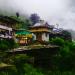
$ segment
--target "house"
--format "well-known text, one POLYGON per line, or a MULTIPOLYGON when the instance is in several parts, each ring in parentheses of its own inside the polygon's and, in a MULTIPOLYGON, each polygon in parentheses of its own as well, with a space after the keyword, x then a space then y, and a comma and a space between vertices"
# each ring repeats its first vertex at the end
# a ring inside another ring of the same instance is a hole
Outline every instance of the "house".
POLYGON ((13 38, 14 34, 14 29, 16 29, 16 25, 19 24, 19 21, 11 17, 5 16, 0 16, 0 38, 13 38))
POLYGON ((48 23, 47 23, 42 20, 38 23, 37 23, 34 25, 30 27, 29 31, 33 33, 33 40, 41 41, 45 41, 48 42, 50 37, 49 36, 53 29, 53 26, 52 25, 48 25, 48 23))

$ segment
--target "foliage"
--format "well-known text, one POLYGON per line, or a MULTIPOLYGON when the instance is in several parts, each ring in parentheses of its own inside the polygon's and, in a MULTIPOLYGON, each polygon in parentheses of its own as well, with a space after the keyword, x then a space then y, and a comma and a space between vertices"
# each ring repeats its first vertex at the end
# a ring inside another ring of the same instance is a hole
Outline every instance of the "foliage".
POLYGON ((75 63, 74 59, 75 60, 74 56, 75 57, 74 53, 75 55, 74 51, 75 53, 75 43, 74 42, 66 41, 62 40, 64 39, 56 38, 56 39, 52 39, 51 43, 52 42, 54 44, 59 45, 60 49, 57 54, 56 52, 56 55, 52 56, 52 60, 51 60, 54 66, 54 69, 57 70, 57 69, 62 70, 74 70, 75 66, 74 62, 75 63), (61 66, 61 64, 62 64, 62 65, 61 66))
POLYGON ((61 71, 65 70, 63 71, 68 70, 74 70, 75 66, 74 62, 75 63, 74 59, 75 60, 74 56, 75 58, 75 43, 67 40, 65 42, 63 39, 59 38, 55 38, 50 41, 50 42, 53 46, 56 45, 60 48, 51 48, 47 49, 43 48, 38 50, 33 50, 33 53, 36 53, 34 54, 35 60, 35 65, 40 67, 46 70, 48 69, 51 70, 61 70, 61 71))
POLYGON ((16 13, 16 16, 11 16, 11 18, 17 21, 14 27, 14 28, 19 29, 28 29, 31 24, 29 19, 26 19, 21 16, 19 16, 19 13, 16 13))
MULTIPOLYGON (((33 53, 35 57, 34 67, 36 64, 36 66, 40 66, 38 67, 44 69, 42 70, 37 68, 37 67, 35 68, 34 69, 33 65, 28 64, 30 60, 31 57, 30 57, 25 54, 17 54, 9 55, 8 57, 4 57, 8 55, 6 53, 2 54, 4 53, 0 53, 0 58, 1 58, 2 58, 2 60, 8 60, 3 62, 8 63, 13 65, 15 66, 4 68, 5 69, 1 69, 0 75, 75 75, 75 71, 74 73, 75 67, 75 42, 65 41, 64 40, 60 38, 55 38, 57 39, 53 39, 50 41, 53 45, 57 45, 61 48, 57 49, 56 48, 52 49, 54 48, 50 49, 52 48, 48 49, 44 49, 40 50, 42 49, 36 50, 32 50, 35 52, 33 53)), ((6 39, 8 40, 0 40, 0 44, 4 43, 5 44, 9 45, 11 47, 14 48, 15 47, 14 43, 15 45, 15 41, 12 39, 13 40, 6 39), (11 46, 10 45, 10 44, 11 42, 11 46), (10 42, 9 44, 8 42, 9 42, 10 42)), ((0 63, 1 61, 1 59, 0 59, 0 63)))
POLYGON ((17 12, 16 11, 16 16, 19 17, 19 13, 17 12))
POLYGON ((33 65, 25 64, 25 69, 26 75, 44 75, 40 69, 37 69, 32 66, 33 65))
POLYGON ((15 41, 14 39, 7 39, 7 40, 9 44, 9 49, 17 48, 19 46, 15 41))
POLYGON ((71 33, 67 30, 63 30, 62 33, 63 39, 70 41, 72 41, 72 37, 71 33))
POLYGON ((5 51, 9 49, 12 49, 19 46, 17 44, 14 40, 15 39, 0 39, 0 50, 5 51))
POLYGON ((31 65, 26 63, 28 62, 26 61, 28 61, 30 57, 24 54, 17 54, 14 56, 10 56, 9 58, 10 60, 8 61, 15 66, 9 67, 8 66, 5 70, 4 68, 0 73, 2 75, 7 75, 5 74, 10 75, 14 75, 12 74, 17 75, 44 75, 41 70, 35 68, 31 65), (12 62, 10 62, 10 61, 11 61, 12 62))
POLYGON ((52 39, 50 42, 55 45, 62 46, 65 44, 64 40, 60 38, 54 38, 56 39, 52 39))
POLYGON ((28 19, 25 20, 25 25, 26 25, 25 28, 27 28, 28 30, 29 26, 31 26, 31 21, 28 19), (26 26, 28 26, 26 27, 26 26))
POLYGON ((24 64, 23 68, 24 66, 24 72, 21 67, 20 71, 17 70, 15 66, 13 67, 6 68, 6 69, 1 71, 0 74, 1 75, 44 75, 41 70, 34 68, 32 65, 28 64, 24 64), (20 74, 20 72, 21 72, 21 73, 20 74))
POLYGON ((75 72, 71 71, 61 71, 57 70, 59 71, 50 71, 45 74, 48 75, 74 75, 75 73, 75 72))

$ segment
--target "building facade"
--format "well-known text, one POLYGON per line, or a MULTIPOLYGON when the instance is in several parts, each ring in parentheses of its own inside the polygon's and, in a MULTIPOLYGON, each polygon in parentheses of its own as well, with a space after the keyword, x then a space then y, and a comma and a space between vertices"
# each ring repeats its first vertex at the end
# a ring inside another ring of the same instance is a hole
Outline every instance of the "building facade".
POLYGON ((15 27, 18 22, 18 21, 10 17, 6 16, 0 16, 0 38, 13 38, 14 36, 14 31, 15 27))

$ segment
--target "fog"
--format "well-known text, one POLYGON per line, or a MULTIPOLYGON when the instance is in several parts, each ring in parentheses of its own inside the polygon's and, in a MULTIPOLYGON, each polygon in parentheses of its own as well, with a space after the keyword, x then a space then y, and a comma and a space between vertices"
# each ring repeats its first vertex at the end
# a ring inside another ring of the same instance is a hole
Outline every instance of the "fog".
POLYGON ((42 19, 43 19, 49 22, 49 24, 53 24, 53 25, 57 26, 58 23, 59 26, 57 27, 67 29, 71 29, 75 30, 75 16, 74 18, 75 14, 75 1, 73 0, 0 0, 0 14, 9 15, 13 15, 17 12, 21 13, 19 14, 25 16, 30 16, 30 14, 35 13, 37 13, 41 18, 42 19))

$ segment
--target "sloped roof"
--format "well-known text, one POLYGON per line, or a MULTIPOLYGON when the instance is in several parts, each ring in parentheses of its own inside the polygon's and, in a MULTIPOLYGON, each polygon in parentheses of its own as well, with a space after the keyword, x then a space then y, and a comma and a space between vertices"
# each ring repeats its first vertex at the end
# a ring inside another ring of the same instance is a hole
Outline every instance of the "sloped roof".
POLYGON ((31 28, 38 27, 45 27, 50 28, 54 28, 54 26, 52 25, 50 25, 46 22, 39 22, 37 23, 32 26, 31 27, 31 28))
POLYGON ((31 34, 31 32, 27 30, 23 29, 19 29, 21 30, 17 30, 15 33, 15 34, 20 35, 24 35, 31 34))

